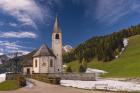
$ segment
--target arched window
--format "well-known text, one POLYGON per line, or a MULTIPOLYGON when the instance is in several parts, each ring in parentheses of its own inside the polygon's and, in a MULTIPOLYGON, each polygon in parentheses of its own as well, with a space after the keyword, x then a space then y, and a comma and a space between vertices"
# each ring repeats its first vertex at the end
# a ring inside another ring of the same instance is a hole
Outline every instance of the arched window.
POLYGON ((37 59, 35 59, 35 67, 37 67, 37 59))
POLYGON ((53 59, 50 59, 50 67, 53 67, 53 59))
POLYGON ((59 34, 56 34, 55 37, 55 39, 59 39, 59 34))

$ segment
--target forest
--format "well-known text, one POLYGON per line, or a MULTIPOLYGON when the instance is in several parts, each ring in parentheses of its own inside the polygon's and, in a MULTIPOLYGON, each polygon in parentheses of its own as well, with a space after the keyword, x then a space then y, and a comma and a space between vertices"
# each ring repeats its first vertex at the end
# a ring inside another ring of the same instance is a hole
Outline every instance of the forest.
POLYGON ((126 38, 136 35, 139 35, 140 33, 140 24, 136 26, 132 26, 126 29, 121 30, 117 32, 115 32, 111 34, 103 36, 95 36, 88 40, 84 42, 79 45, 74 49, 70 52, 68 53, 64 53, 63 56, 63 61, 64 63, 68 63, 72 61, 77 60, 80 62, 82 62, 84 59, 84 62, 90 62, 93 58, 97 58, 98 60, 99 61, 108 62, 114 59, 116 55, 118 55, 121 51, 124 46, 123 43, 123 39, 126 38))

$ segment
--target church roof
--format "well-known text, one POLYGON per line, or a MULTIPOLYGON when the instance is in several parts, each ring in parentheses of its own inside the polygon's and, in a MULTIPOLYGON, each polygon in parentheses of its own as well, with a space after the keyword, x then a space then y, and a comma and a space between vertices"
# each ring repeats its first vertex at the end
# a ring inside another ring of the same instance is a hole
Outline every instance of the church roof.
POLYGON ((51 48, 50 50, 46 44, 43 44, 39 49, 33 56, 33 57, 44 56, 55 56, 52 51, 51 48))
POLYGON ((54 26, 53 33, 61 33, 61 30, 59 25, 58 18, 56 17, 54 26))

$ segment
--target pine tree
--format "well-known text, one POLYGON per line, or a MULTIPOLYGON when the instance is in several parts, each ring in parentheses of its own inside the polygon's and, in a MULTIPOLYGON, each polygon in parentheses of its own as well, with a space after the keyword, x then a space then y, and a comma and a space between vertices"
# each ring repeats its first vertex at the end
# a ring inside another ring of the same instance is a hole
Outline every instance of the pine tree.
POLYGON ((82 65, 84 64, 80 64, 79 71, 80 73, 84 73, 86 70, 86 68, 82 65))

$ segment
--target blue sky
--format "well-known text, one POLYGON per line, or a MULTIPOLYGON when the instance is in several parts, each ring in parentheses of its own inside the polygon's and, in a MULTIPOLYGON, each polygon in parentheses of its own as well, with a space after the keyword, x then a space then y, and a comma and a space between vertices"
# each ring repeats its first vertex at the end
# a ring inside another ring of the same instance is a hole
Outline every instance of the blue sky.
POLYGON ((94 36, 100 35, 104 35, 109 34, 113 32, 118 31, 124 28, 127 28, 133 25, 136 25, 140 23, 140 0, 13 0, 0 0, 0 54, 6 53, 13 52, 17 50, 21 52, 27 53, 32 50, 38 48, 43 43, 47 43, 50 48, 51 46, 51 35, 55 18, 55 16, 58 16, 59 21, 63 35, 63 45, 67 45, 68 44, 73 46, 74 47, 86 40, 87 40, 94 36))

